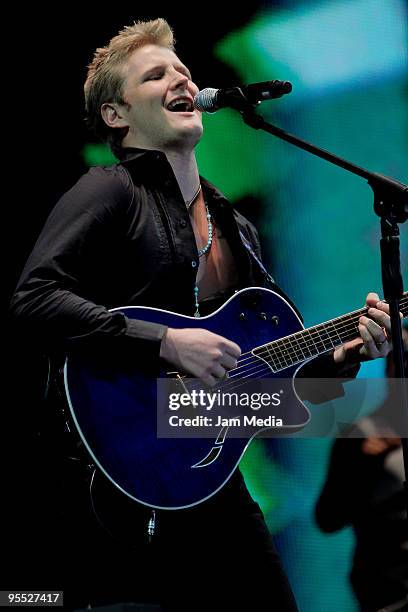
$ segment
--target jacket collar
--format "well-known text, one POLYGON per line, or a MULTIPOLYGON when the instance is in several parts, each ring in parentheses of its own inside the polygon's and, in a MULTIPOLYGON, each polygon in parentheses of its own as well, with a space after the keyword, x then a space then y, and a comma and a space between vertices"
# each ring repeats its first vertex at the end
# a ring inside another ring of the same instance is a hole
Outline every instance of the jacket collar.
POLYGON ((149 150, 140 148, 132 147, 127 148, 121 148, 120 150, 115 152, 116 157, 118 158, 120 163, 125 162, 146 160, 148 159, 155 160, 153 159, 165 158, 165 155, 159 151, 155 150, 149 150))
MULTIPOLYGON (((149 150, 133 147, 123 148, 116 154, 119 160, 119 163, 125 163, 125 165, 129 162, 144 163, 151 165, 159 161, 167 161, 166 155, 160 151, 154 150, 149 150)), ((200 175, 200 180, 204 191, 208 193, 213 200, 217 200, 220 204, 224 203, 230 206, 228 201, 221 191, 216 188, 213 184, 200 175)))

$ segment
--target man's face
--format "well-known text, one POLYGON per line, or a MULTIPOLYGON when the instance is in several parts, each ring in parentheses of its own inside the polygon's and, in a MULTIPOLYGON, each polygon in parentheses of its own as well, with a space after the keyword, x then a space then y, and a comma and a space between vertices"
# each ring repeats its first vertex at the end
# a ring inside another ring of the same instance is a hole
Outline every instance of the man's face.
POLYGON ((123 99, 130 107, 122 106, 121 112, 129 127, 126 143, 130 146, 160 150, 173 149, 184 150, 193 149, 201 137, 203 131, 201 113, 193 109, 192 102, 198 90, 197 86, 192 82, 190 73, 178 58, 174 52, 164 47, 149 44, 137 49, 130 57, 125 70, 125 79, 123 91, 123 99))

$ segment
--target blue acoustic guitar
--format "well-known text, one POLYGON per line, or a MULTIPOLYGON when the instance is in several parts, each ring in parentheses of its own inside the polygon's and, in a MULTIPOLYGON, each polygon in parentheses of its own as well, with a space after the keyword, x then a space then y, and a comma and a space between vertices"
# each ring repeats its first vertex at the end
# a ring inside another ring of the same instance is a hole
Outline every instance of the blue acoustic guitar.
MULTIPOLYGON (((67 359, 65 367, 65 388, 72 417, 84 444, 95 463, 117 488, 132 499, 154 508, 175 509, 193 506, 211 497, 227 482, 238 465, 251 439, 245 439, 228 436, 228 427, 222 427, 214 439, 204 438, 183 439, 175 438, 161 438, 157 436, 157 378, 148 374, 143 367, 127 363, 124 369, 104 365, 103 356, 93 362, 86 357, 72 356, 67 359)), ((289 378, 296 410, 289 410, 285 428, 299 429, 309 421, 310 413, 296 394, 294 382, 297 371, 308 361, 347 341, 358 337, 358 320, 366 312, 364 308, 307 329, 304 328, 296 312, 283 297, 269 289, 249 288, 237 292, 220 308, 208 317, 196 318, 148 307, 126 307, 115 309, 124 313, 127 317, 163 324, 173 328, 200 327, 229 338, 241 346, 242 354, 235 369, 230 371, 227 383, 244 379, 268 377, 289 378)), ((405 317, 408 313, 408 293, 404 293, 400 308, 405 317)), ((160 372, 160 377, 170 376, 166 369, 160 372)))

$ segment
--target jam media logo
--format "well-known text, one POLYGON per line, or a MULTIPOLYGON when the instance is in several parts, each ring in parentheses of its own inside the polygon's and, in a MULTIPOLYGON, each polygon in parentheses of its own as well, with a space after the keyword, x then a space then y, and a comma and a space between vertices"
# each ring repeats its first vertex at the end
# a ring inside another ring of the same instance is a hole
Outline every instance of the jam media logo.
POLYGON ((228 436, 251 438, 257 430, 268 428, 282 428, 284 421, 280 412, 284 390, 269 392, 263 391, 227 392, 220 389, 213 391, 200 388, 168 393, 167 399, 167 414, 161 422, 167 432, 174 431, 173 436, 180 437, 193 437, 194 435, 206 437, 217 437, 221 429, 229 432, 228 436))

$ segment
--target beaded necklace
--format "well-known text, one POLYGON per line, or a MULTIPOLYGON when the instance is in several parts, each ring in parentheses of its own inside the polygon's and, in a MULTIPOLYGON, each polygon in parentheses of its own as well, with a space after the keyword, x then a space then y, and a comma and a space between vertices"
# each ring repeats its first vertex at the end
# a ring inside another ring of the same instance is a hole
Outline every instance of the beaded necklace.
MULTIPOLYGON (((207 223, 208 227, 208 237, 207 244, 203 248, 198 250, 198 254, 199 258, 208 253, 210 249, 212 244, 213 234, 213 229, 212 225, 211 218, 207 204, 205 203, 207 223)), ((194 290, 195 306, 196 309, 194 313, 194 317, 198 318, 201 316, 199 310, 198 296, 199 290, 196 282, 195 284, 194 290)))
MULTIPOLYGON (((207 221, 208 233, 208 237, 207 244, 203 248, 198 250, 198 255, 200 259, 203 256, 208 253, 211 247, 213 238, 213 229, 212 224, 211 217, 206 201, 205 203, 206 215, 207 221)), ((194 292, 195 308, 194 317, 198 318, 201 316, 199 310, 198 296, 199 290, 197 283, 195 283, 194 292)), ((192 204, 198 196, 201 190, 201 183, 196 193, 190 202, 186 203, 188 211, 192 204)))

